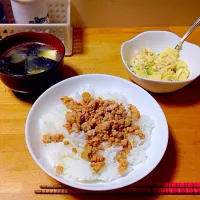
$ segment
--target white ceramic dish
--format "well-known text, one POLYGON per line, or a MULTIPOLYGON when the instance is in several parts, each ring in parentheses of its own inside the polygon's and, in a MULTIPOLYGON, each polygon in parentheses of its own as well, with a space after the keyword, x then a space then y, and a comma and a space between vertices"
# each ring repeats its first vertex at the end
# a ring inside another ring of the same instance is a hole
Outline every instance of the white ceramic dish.
POLYGON ((166 119, 164 114, 160 107, 153 97, 144 90, 135 84, 134 84, 129 81, 113 76, 107 75, 92 74, 90 75, 83 75, 67 79, 55 85, 42 94, 37 100, 32 107, 27 118, 25 129, 25 135, 27 146, 35 162, 49 175, 59 181, 70 186, 87 190, 109 190, 119 188, 134 183, 147 175, 157 166, 164 154, 168 143, 168 128, 166 119), (73 180, 65 179, 61 176, 57 175, 54 171, 48 160, 44 149, 44 145, 41 141, 41 135, 39 132, 39 118, 51 107, 61 103, 60 98, 66 95, 71 95, 80 90, 85 84, 90 84, 94 90, 99 93, 107 91, 121 93, 127 98, 128 102, 137 106, 141 114, 146 114, 155 120, 156 127, 153 131, 152 139, 152 143, 148 150, 147 149, 148 158, 145 164, 140 165, 134 170, 126 176, 108 183, 84 183, 74 182, 73 180))
POLYGON ((192 44, 188 42, 184 42, 182 49, 180 52, 181 59, 186 62, 188 66, 190 71, 190 75, 188 80, 182 81, 160 81, 150 80, 140 77, 132 72, 129 67, 132 58, 133 58, 135 50, 139 50, 143 48, 148 48, 155 52, 160 52, 169 47, 174 48, 179 41, 180 41, 180 37, 179 37, 173 33, 165 31, 148 31, 140 34, 135 37, 134 38, 123 43, 121 47, 121 56, 123 63, 131 78, 135 82, 147 90, 157 93, 165 93, 175 91, 182 88, 190 83, 200 75, 200 48, 196 45, 192 44))

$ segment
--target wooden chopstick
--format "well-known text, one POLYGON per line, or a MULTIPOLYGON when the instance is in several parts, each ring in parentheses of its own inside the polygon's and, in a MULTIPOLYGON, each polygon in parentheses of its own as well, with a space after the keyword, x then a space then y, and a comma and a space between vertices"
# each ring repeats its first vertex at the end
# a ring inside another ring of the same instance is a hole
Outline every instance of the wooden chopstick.
POLYGON ((144 188, 146 187, 138 188, 140 187, 134 188, 130 188, 126 187, 128 188, 123 188, 115 190, 105 191, 89 191, 72 188, 68 188, 58 189, 59 188, 53 189, 48 189, 34 190, 35 194, 73 194, 82 195, 99 194, 103 195, 110 194, 141 194, 145 195, 149 194, 153 195, 157 194, 172 195, 200 195, 200 188, 158 188, 159 187, 153 188, 144 188))
POLYGON ((141 184, 136 184, 130 185, 126 187, 114 190, 106 191, 92 191, 82 190, 70 187, 70 186, 60 184, 56 185, 40 185, 40 190, 34 190, 35 194, 75 194, 79 195, 100 194, 144 194, 154 194, 175 195, 200 195, 200 182, 175 182, 169 183, 171 182, 168 182, 164 183, 157 183, 153 185, 141 184))
POLYGON ((41 185, 39 186, 41 190, 42 189, 62 189, 73 188, 67 185, 61 185, 57 184, 59 185, 41 185))
MULTIPOLYGON (((200 182, 175 182, 169 183, 171 182, 167 182, 165 183, 157 183, 152 185, 146 184, 136 184, 138 183, 131 185, 130 185, 125 188, 144 188, 142 187, 147 188, 200 188, 200 182)), ((62 189, 73 188, 67 185, 58 184, 56 185, 39 185, 40 189, 62 189)))

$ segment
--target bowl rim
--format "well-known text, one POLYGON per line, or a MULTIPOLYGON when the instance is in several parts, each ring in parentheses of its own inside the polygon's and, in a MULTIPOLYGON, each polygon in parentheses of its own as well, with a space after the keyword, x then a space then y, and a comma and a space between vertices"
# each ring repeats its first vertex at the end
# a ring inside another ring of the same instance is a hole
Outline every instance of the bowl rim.
MULTIPOLYGON (((185 80, 176 81, 176 80, 171 81, 165 80, 158 80, 148 79, 140 76, 131 71, 130 67, 126 64, 123 54, 123 49, 126 44, 131 42, 135 40, 141 36, 146 34, 153 33, 167 33, 177 37, 178 39, 182 39, 179 36, 172 32, 163 30, 148 30, 150 31, 145 31, 128 40, 124 41, 121 46, 121 51, 120 49, 121 57, 122 61, 126 69, 134 76, 145 81, 153 82, 158 83, 167 83, 171 84, 176 83, 187 83, 192 81, 196 79, 200 74, 200 73, 196 75, 192 78, 185 80)), ((183 42, 194 46, 200 48, 198 45, 185 41, 183 42)))
MULTIPOLYGON (((121 188, 134 183, 144 178, 156 168, 162 159, 165 154, 168 145, 169 137, 169 129, 166 117, 161 107, 157 101, 153 98, 151 94, 150 94, 145 90, 141 87, 136 84, 131 82, 127 80, 116 76, 104 74, 83 74, 85 75, 81 75, 69 78, 62 81, 54 85, 45 91, 35 102, 31 108, 29 112, 26 120, 25 129, 25 139, 27 147, 32 158, 43 171, 51 177, 60 182, 64 184, 66 184, 66 182, 62 179, 60 177, 56 176, 51 172, 45 169, 45 168, 39 161, 33 152, 33 151, 30 145, 30 141, 28 137, 28 125, 30 122, 30 118, 32 111, 33 113, 34 108, 40 100, 41 99, 42 99, 45 94, 53 90, 59 85, 69 81, 72 80, 80 79, 82 77, 88 77, 88 78, 96 76, 107 77, 114 78, 127 83, 132 84, 143 92, 144 92, 155 102, 162 113, 164 118, 164 122, 166 130, 166 140, 165 145, 163 149, 162 156, 157 160, 153 166, 137 179, 133 181, 130 181, 126 184, 122 184, 117 186, 113 185, 105 187, 97 188, 88 187, 88 186, 83 184, 83 185, 78 182, 73 181, 67 184, 72 187, 85 190, 94 191, 106 191, 121 188)), ((65 179, 68 180, 70 179, 65 179)))
MULTIPOLYGON (((62 41, 57 37, 51 34, 48 33, 28 31, 27 32, 23 32, 17 33, 7 36, 3 39, 2 40, 2 41, 7 38, 9 39, 10 37, 14 37, 16 35, 25 35, 23 34, 27 35, 31 33, 31 34, 40 35, 48 35, 48 36, 53 38, 57 40, 61 45, 63 49, 63 55, 61 55, 61 57, 57 64, 58 65, 56 65, 51 68, 39 73, 35 74, 18 75, 7 74, 2 72, 0 72, 0 75, 9 77, 18 78, 23 78, 32 77, 44 74, 45 73, 52 70, 53 69, 57 68, 62 62, 64 57, 65 57, 65 47, 62 41)), ((40 43, 42 42, 37 42, 40 43)), ((28 41, 27 43, 29 43, 28 41)), ((37 43, 36 41, 35 43, 37 43)))

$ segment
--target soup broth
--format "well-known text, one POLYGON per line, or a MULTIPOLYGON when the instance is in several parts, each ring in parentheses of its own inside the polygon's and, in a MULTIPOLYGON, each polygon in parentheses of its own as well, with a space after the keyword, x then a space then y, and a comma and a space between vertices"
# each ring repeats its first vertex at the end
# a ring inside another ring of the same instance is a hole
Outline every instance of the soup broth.
POLYGON ((40 43, 34 43, 36 42, 32 43, 24 43, 26 44, 16 46, 10 49, 3 54, 0 58, 0 72, 11 75, 24 75, 41 73, 42 72, 52 68, 56 66, 61 59, 61 58, 57 50, 54 48, 52 46, 40 43))

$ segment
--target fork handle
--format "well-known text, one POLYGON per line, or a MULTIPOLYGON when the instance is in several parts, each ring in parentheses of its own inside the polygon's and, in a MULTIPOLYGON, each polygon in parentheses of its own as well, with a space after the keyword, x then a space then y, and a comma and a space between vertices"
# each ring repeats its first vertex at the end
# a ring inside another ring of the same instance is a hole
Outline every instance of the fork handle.
POLYGON ((189 29, 181 39, 180 41, 181 45, 184 41, 194 30, 200 23, 200 16, 189 29))

